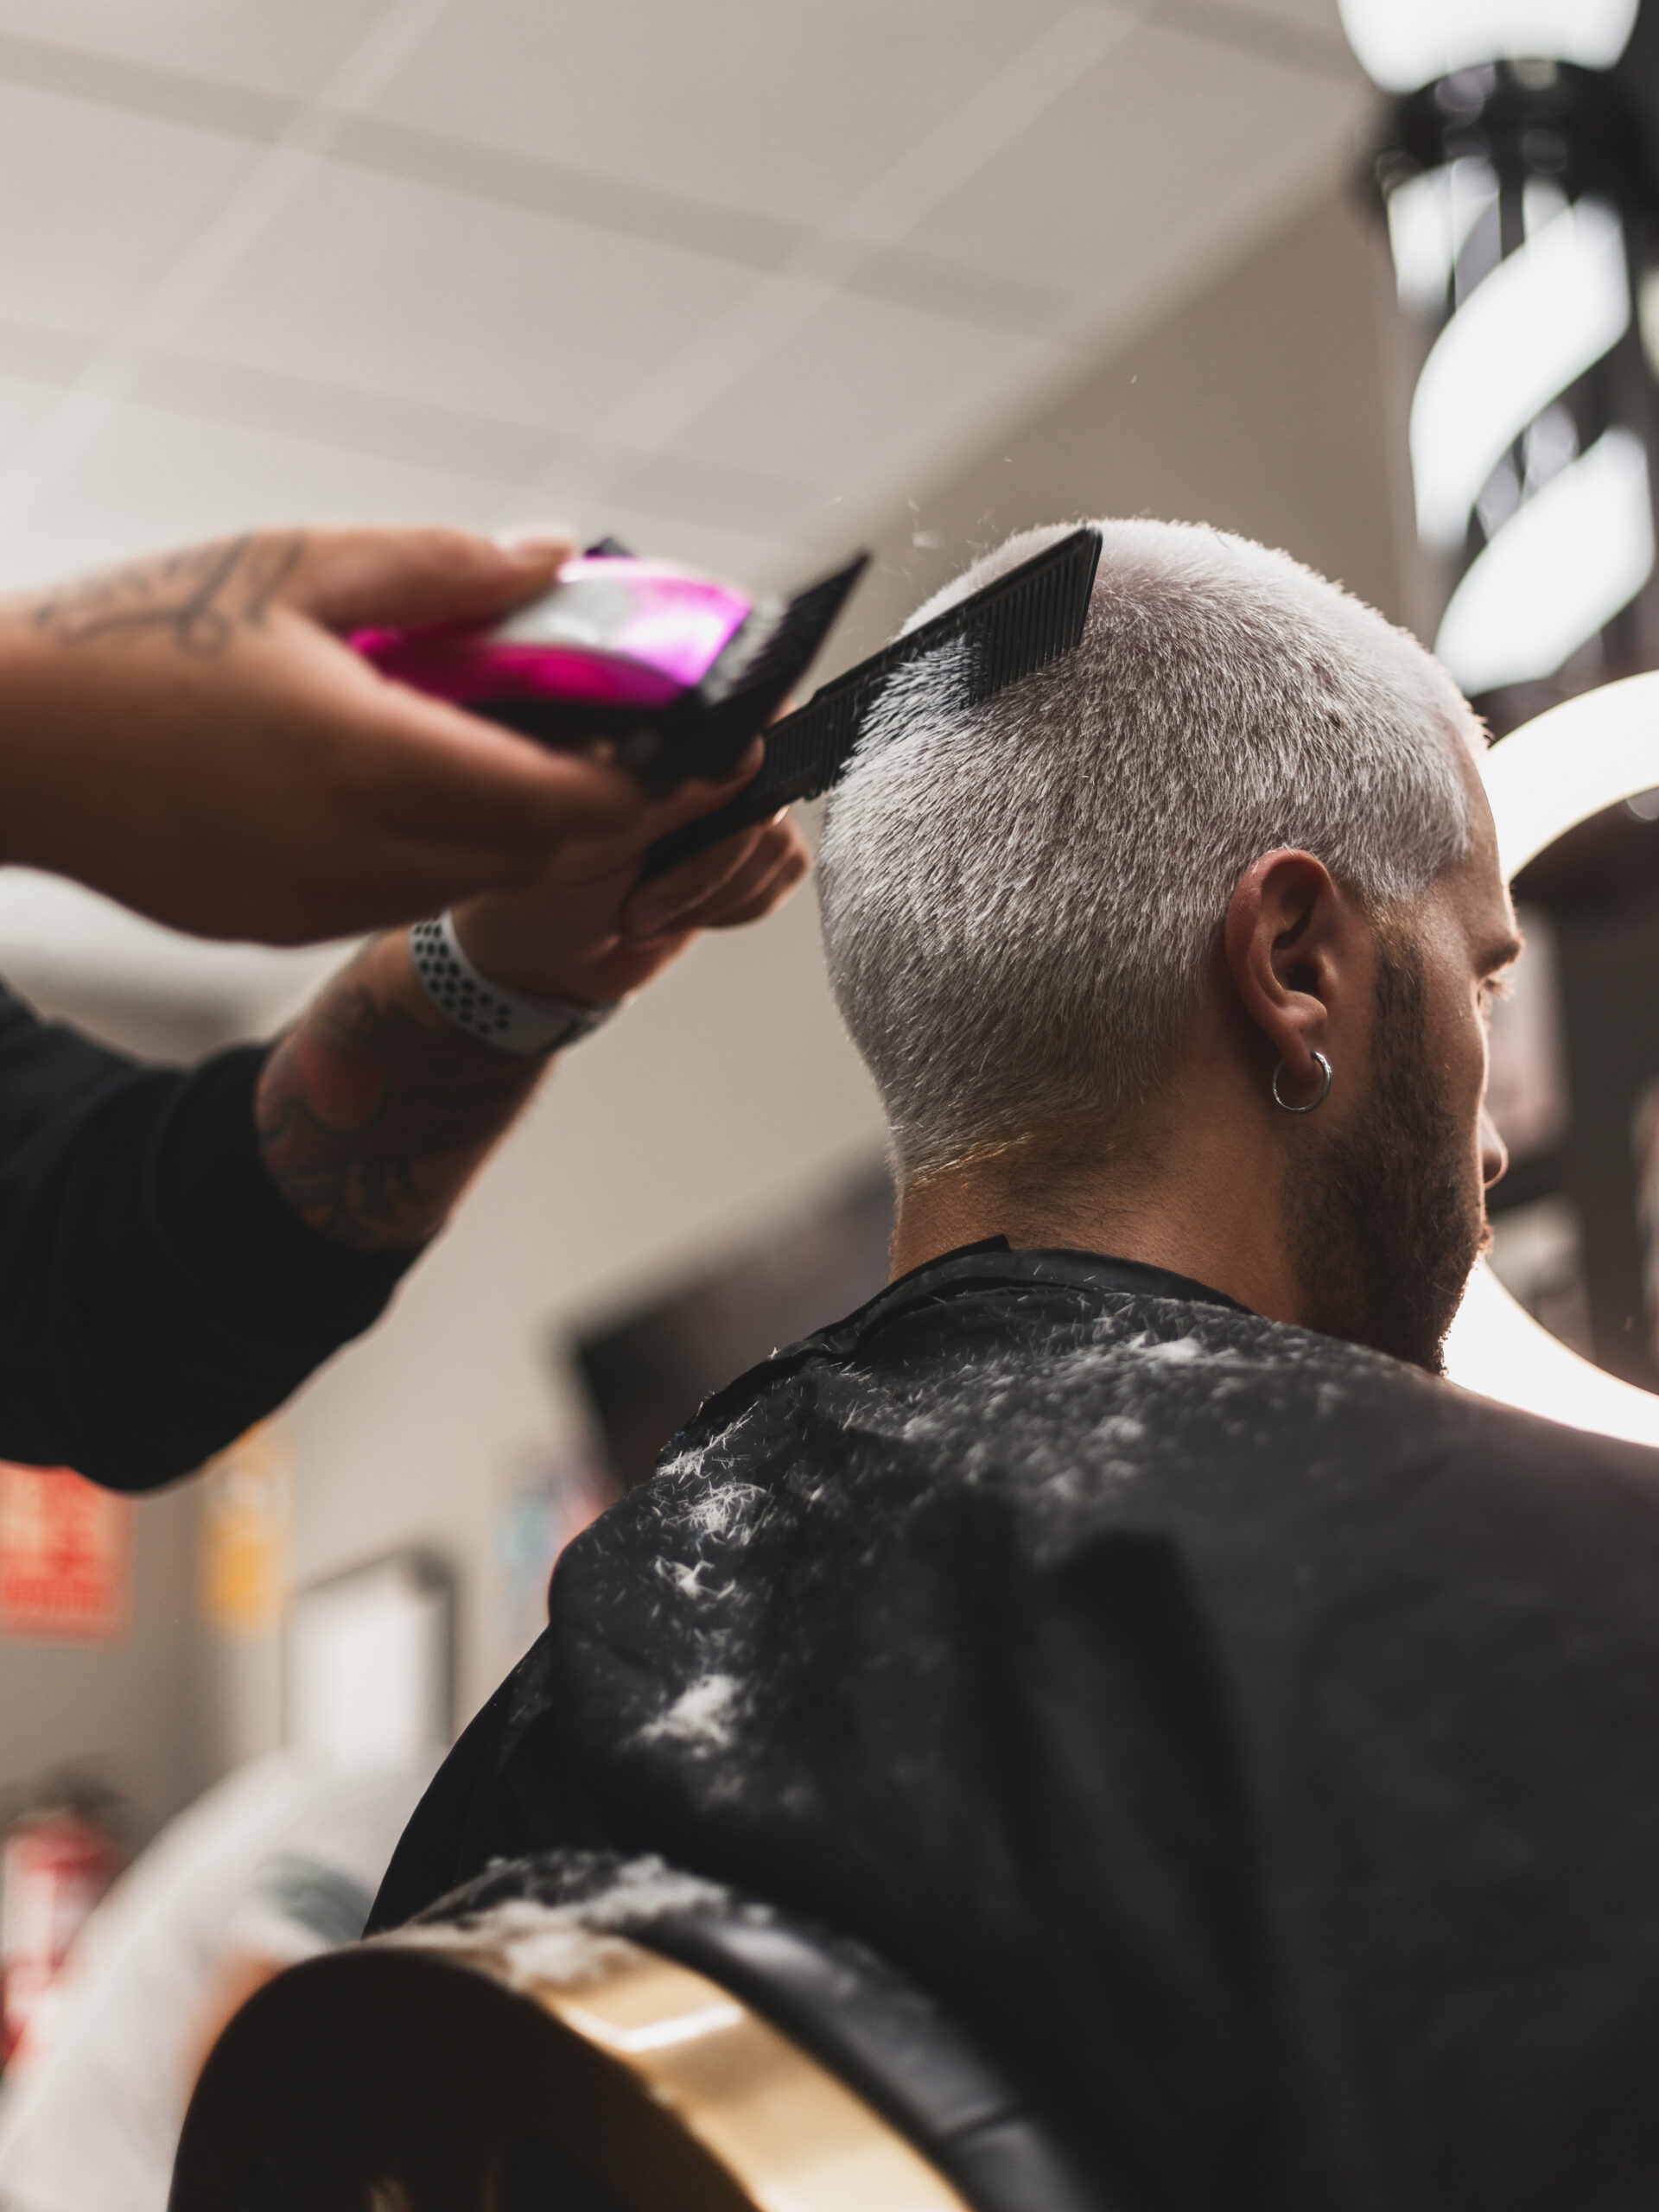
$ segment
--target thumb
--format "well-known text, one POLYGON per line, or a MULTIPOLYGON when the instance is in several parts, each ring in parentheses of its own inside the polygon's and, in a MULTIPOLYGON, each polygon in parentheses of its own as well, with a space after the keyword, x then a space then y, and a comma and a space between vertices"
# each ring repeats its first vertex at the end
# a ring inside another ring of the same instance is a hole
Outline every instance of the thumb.
POLYGON ((501 539, 453 529, 370 529, 318 531, 309 537, 281 595, 291 606, 335 632, 383 625, 400 627, 480 621, 501 613, 550 585, 575 547, 571 537, 551 526, 501 539))

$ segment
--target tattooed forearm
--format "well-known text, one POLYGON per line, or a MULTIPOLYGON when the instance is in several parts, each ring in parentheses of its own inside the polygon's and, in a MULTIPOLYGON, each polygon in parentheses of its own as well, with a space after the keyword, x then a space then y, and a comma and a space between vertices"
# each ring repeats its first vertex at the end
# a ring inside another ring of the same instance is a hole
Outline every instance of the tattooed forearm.
POLYGON ((340 975, 270 1053, 259 1087, 255 1111, 263 1154, 277 1189, 318 1233, 359 1249, 418 1246, 434 1234, 482 1159, 535 1089, 544 1067, 469 1038, 436 1018, 414 976, 402 933, 374 943, 340 975))
POLYGON ((259 626, 274 597, 301 557, 305 542, 302 532, 276 537, 239 537, 135 562, 67 584, 32 601, 27 610, 34 627, 67 646, 129 632, 168 634, 180 650, 199 658, 213 658, 227 649, 239 628, 259 626))

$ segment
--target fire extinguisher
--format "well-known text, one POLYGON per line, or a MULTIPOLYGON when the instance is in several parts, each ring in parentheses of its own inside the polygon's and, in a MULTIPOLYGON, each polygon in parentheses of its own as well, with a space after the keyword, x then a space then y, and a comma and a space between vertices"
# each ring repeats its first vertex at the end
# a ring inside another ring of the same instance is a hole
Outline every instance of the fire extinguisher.
POLYGON ((108 1796, 70 1784, 13 1821, 0 1844, 0 2064, 10 2061, 58 1975, 77 1933, 123 1867, 124 1853, 107 1816, 108 1796))

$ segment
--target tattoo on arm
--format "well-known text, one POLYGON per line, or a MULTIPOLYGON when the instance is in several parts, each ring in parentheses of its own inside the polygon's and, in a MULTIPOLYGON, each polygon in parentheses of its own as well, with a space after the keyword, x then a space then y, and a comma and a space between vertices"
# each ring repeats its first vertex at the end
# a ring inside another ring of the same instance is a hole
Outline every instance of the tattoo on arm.
POLYGON ((240 628, 257 628, 304 550, 303 532, 272 537, 242 537, 130 563, 65 585, 32 601, 27 612, 35 627, 67 647, 140 632, 168 635, 180 651, 200 658, 213 658, 227 650, 240 628))
POLYGON ((537 1087, 546 1064, 510 1055, 434 1020, 411 969, 402 933, 371 944, 324 992, 296 1027, 276 1042, 262 1076, 255 1109, 264 1161, 281 1194, 316 1232, 359 1249, 417 1247, 435 1233, 466 1182, 537 1087))

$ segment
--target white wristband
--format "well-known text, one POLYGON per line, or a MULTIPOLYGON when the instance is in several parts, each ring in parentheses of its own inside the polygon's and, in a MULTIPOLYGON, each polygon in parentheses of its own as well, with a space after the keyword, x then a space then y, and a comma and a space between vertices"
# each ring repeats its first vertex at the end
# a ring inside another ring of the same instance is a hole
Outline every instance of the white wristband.
POLYGON ((543 1057, 590 1033, 614 1014, 620 1001, 595 1007, 531 996, 486 978, 473 963, 458 940, 450 912, 417 924, 410 931, 410 949, 416 974, 434 1006, 453 1026, 505 1052, 526 1057, 543 1057))

